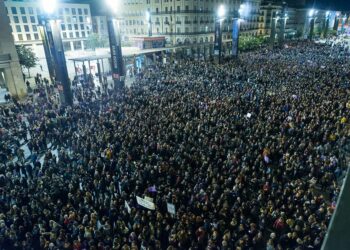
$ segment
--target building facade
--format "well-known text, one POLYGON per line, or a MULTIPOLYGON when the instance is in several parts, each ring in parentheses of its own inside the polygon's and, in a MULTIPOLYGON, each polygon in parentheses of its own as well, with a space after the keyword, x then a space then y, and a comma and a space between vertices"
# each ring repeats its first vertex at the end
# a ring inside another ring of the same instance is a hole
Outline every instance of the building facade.
POLYGON ((271 1, 266 1, 262 3, 260 11, 261 15, 260 14, 261 24, 261 31, 258 32, 264 36, 270 36, 272 30, 273 24, 275 21, 276 37, 279 33, 282 26, 282 22, 285 22, 285 37, 294 37, 297 35, 298 29, 297 11, 296 7, 286 6, 284 14, 286 15, 282 17, 283 9, 283 5, 281 2, 271 1))
MULTIPOLYGON (((16 45, 23 45, 31 48, 35 54, 39 59, 37 66, 30 70, 34 73, 39 73, 48 78, 49 74, 43 46, 38 27, 40 16, 42 12, 39 0, 5 0, 6 12, 10 20, 10 26, 12 30, 12 34, 16 45)), ((58 0, 57 9, 53 16, 61 21, 61 35, 67 59, 80 55, 85 49, 88 42, 88 38, 92 32, 92 24, 90 4, 65 3, 58 0)), ((74 67, 68 59, 67 64, 69 72, 74 67)))
POLYGON ((107 19, 107 17, 105 16, 92 16, 92 31, 100 37, 98 38, 104 38, 108 37, 107 19))
POLYGON ((0 1, 0 58, 0 92, 3 92, 4 89, 8 90, 11 94, 13 96, 21 98, 26 95, 27 91, 22 75, 21 66, 20 67, 18 56, 15 47, 13 37, 11 36, 10 21, 6 14, 6 10, 4 2, 0 1))
MULTIPOLYGON (((82 50, 85 46, 85 42, 87 38, 92 31, 90 4, 59 3, 56 13, 54 14, 61 22, 61 27, 63 43, 66 51, 82 50)), ((41 11, 39 1, 31 0, 13 1, 15 0, 5 0, 5 4, 11 27, 13 36, 16 44, 20 44, 33 46, 37 45, 41 46, 42 44, 41 38, 38 29, 38 18, 41 14, 41 11)))
MULTIPOLYGON (((240 6, 243 1, 239 0, 226 0, 222 1, 212 0, 146 0, 146 4, 143 0, 123 0, 122 13, 123 21, 121 22, 123 35, 126 40, 136 36, 147 36, 150 27, 153 35, 165 36, 167 45, 172 46, 188 44, 207 43, 213 43, 214 39, 214 29, 216 14, 219 6, 224 4, 226 11, 226 15, 222 23, 223 40, 230 39, 232 30, 232 19, 238 15, 238 11, 240 6), (150 24, 146 19, 146 14, 147 10, 152 18, 150 24)), ((249 0, 244 2, 249 6, 249 14, 241 24, 241 35, 259 35, 260 0, 249 0)))

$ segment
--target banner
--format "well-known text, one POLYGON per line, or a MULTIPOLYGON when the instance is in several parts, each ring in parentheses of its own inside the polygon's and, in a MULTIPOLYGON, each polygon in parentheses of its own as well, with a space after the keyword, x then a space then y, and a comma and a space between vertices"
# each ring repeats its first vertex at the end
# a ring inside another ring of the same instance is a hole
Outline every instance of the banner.
POLYGON ((153 203, 153 198, 146 196, 143 198, 148 201, 153 203))
POLYGON ((240 30, 239 19, 237 18, 236 17, 233 21, 232 38, 232 55, 235 56, 233 57, 238 56, 239 37, 239 28, 240 30))
POLYGON ((120 77, 124 75, 124 71, 123 73, 124 68, 122 55, 121 46, 121 41, 120 32, 119 21, 115 20, 111 17, 107 17, 107 26, 109 34, 110 49, 111 57, 111 65, 112 77, 115 82, 115 86, 113 87, 118 88, 123 86, 119 85, 117 87, 117 84, 121 84, 121 83, 117 81, 120 81, 120 77))
POLYGON ((125 207, 130 215, 131 212, 131 209, 126 200, 125 202, 125 207))
POLYGON ((214 46, 214 55, 219 55, 221 52, 221 46, 222 40, 221 42, 222 38, 221 33, 220 20, 216 20, 215 23, 215 29, 214 46))
POLYGON ((155 210, 155 205, 154 203, 142 198, 138 196, 136 196, 137 203, 139 204, 139 205, 151 210, 155 210))
POLYGON ((170 214, 175 215, 176 214, 175 205, 171 203, 167 203, 167 210, 170 214))

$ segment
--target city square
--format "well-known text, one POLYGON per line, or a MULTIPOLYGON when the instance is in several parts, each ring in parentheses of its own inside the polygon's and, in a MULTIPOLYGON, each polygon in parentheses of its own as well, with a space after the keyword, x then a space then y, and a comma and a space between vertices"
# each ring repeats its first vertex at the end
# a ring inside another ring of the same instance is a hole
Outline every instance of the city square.
POLYGON ((349 169, 350 151, 350 7, 347 2, 238 0, 219 1, 201 0, 90 0, 72 1, 54 0, 0 0, 0 249, 124 249, 160 249, 171 250, 194 249, 226 250, 275 249, 349 249, 350 197, 349 169))

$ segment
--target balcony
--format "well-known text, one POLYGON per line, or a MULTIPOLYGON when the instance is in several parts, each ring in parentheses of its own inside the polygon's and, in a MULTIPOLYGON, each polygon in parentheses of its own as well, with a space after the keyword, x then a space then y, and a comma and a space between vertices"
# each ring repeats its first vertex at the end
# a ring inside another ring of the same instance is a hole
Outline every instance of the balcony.
POLYGON ((152 17, 153 16, 158 15, 173 14, 177 13, 190 14, 199 14, 203 13, 208 14, 215 14, 215 12, 211 10, 181 10, 179 11, 173 10, 171 11, 165 11, 151 12, 152 17))
POLYGON ((191 24, 191 21, 186 21, 183 23, 187 24, 191 24))
POLYGON ((181 24, 181 21, 176 21, 176 24, 181 24))
POLYGON ((164 24, 166 25, 170 25, 170 22, 169 21, 165 21, 164 24))
POLYGON ((164 34, 169 35, 188 35, 186 36, 191 35, 200 35, 213 34, 213 32, 209 32, 199 31, 197 32, 168 32, 164 34))

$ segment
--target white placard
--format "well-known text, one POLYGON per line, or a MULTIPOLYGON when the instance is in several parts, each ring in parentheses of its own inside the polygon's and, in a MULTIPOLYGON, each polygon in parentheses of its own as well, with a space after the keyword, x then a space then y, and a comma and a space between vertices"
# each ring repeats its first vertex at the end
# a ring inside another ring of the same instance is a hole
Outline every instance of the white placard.
POLYGON ((131 209, 126 200, 125 202, 125 207, 130 215, 131 212, 131 209))
POLYGON ((143 198, 148 201, 153 203, 154 202, 153 198, 146 196, 143 198))
POLYGON ((155 204, 153 202, 147 201, 148 200, 142 198, 138 196, 136 196, 137 203, 139 204, 139 205, 151 210, 155 210, 155 204))
POLYGON ((175 215, 176 211, 175 209, 175 205, 171 203, 167 203, 167 211, 171 214, 175 215))

